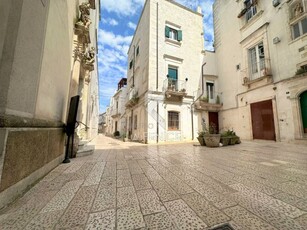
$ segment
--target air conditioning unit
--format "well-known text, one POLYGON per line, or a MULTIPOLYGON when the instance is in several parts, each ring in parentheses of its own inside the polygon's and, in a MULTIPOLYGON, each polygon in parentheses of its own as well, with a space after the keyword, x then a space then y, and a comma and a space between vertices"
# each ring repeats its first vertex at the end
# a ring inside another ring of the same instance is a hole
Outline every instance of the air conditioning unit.
POLYGON ((273 2, 272 2, 274 7, 276 7, 280 4, 280 0, 273 0, 273 2))

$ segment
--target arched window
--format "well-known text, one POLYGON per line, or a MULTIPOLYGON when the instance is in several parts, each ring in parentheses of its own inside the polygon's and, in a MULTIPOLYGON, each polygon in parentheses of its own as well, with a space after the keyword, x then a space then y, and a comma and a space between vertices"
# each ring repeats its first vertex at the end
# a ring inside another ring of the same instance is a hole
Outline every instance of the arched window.
POLYGON ((301 112, 303 127, 303 132, 306 133, 307 133, 307 91, 303 92, 300 96, 300 100, 301 112))

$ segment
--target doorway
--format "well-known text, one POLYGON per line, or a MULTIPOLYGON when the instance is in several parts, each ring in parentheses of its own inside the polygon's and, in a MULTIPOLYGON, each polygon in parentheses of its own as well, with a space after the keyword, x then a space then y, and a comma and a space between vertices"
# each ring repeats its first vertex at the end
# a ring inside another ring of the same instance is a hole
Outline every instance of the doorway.
POLYGON ((252 123, 253 139, 274 140, 276 140, 273 109, 272 104, 272 100, 266 100, 268 101, 264 101, 251 104, 251 113, 252 123))
POLYGON ((219 123, 218 116, 218 112, 209 112, 209 128, 211 127, 213 128, 215 132, 213 133, 219 133, 219 123))
POLYGON ((302 119, 303 131, 306 135, 307 133, 307 91, 303 92, 300 96, 300 100, 301 114, 302 119))

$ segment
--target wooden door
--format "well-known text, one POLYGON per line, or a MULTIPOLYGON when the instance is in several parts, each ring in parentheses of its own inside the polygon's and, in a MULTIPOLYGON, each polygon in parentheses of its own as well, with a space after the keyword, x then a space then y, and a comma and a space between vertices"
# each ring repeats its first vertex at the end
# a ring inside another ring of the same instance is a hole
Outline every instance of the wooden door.
POLYGON ((219 133, 219 128, 218 113, 216 112, 209 112, 209 128, 212 124, 213 125, 216 131, 216 133, 219 133))
POLYGON ((264 101, 256 103, 251 104, 252 129, 253 133, 253 139, 274 140, 276 140, 273 109, 272 106, 272 100, 267 100, 269 101, 264 101))
POLYGON ((300 99, 301 113, 302 118, 303 128, 304 133, 307 133, 307 91, 306 91, 300 95, 300 99))

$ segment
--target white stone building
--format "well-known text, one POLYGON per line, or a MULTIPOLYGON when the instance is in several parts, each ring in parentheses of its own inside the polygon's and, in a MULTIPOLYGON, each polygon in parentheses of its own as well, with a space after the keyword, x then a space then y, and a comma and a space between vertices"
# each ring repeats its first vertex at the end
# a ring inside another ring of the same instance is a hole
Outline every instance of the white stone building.
POLYGON ((63 161, 65 149, 65 137, 63 127, 67 119, 70 97, 76 95, 79 91, 83 91, 83 81, 87 87, 91 77, 93 85, 86 95, 87 99, 82 94, 81 112, 84 119, 84 114, 88 113, 87 120, 90 127, 88 135, 92 137, 97 134, 98 116, 97 78, 95 59, 91 47, 96 47, 96 32, 99 16, 99 0, 87 0, 65 1, 50 0, 38 1, 22 1, 0 0, 0 88, 0 209, 13 200, 34 183, 63 161))
POLYGON ((172 141, 184 141, 191 140, 196 136, 199 129, 197 114, 194 113, 192 105, 199 92, 198 88, 202 81, 201 70, 203 59, 204 40, 203 33, 203 20, 200 8, 197 13, 173 1, 165 0, 161 1, 155 0, 147 0, 145 4, 131 44, 128 53, 128 67, 127 76, 128 100, 126 104, 127 132, 129 138, 147 143, 156 143, 172 141))
POLYGON ((216 0, 214 4, 214 20, 215 42, 219 88, 223 98, 223 107, 219 114, 220 127, 232 128, 244 139, 260 139, 282 141, 288 141, 301 140, 306 142, 307 134, 307 25, 307 0, 276 0, 272 1, 262 0, 240 0, 234 1, 216 0))
POLYGON ((122 136, 126 134, 126 125, 125 108, 125 104, 127 96, 127 80, 126 78, 122 78, 118 83, 118 87, 116 92, 112 98, 112 102, 110 105, 110 116, 112 119, 112 123, 110 133, 114 135, 115 132, 118 131, 118 136, 122 136))

